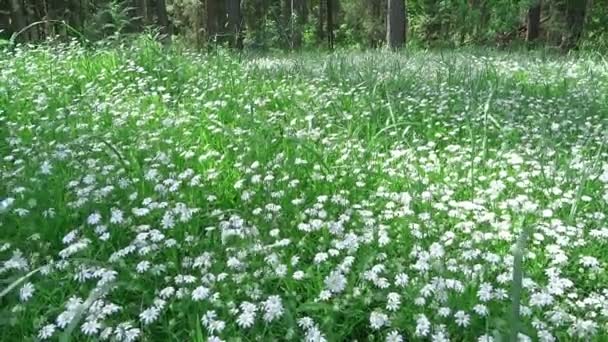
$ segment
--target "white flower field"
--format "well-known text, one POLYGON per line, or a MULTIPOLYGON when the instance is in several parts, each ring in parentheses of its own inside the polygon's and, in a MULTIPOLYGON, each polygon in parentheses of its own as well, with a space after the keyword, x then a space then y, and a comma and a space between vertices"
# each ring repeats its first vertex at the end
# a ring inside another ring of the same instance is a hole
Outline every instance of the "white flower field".
POLYGON ((144 38, 133 46, 88 48, 70 45, 16 49, 0 53, 0 340, 153 341, 608 341, 608 63, 596 56, 545 58, 541 53, 457 52, 339 52, 324 55, 240 56, 222 52, 199 54, 173 47, 169 51, 144 38))

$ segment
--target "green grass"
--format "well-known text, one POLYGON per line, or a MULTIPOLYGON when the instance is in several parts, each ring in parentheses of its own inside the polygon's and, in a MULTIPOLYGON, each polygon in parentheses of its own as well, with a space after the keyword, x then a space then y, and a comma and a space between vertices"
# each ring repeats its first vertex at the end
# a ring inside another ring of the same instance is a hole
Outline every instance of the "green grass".
POLYGON ((608 181, 608 66, 599 57, 548 57, 534 52, 511 54, 490 51, 333 53, 258 57, 233 55, 223 51, 203 55, 176 47, 169 49, 142 38, 131 46, 90 49, 65 45, 5 50, 0 57, 0 285, 0 330, 0 341, 37 340, 45 326, 64 340, 126 339, 125 331, 145 341, 208 341, 214 336, 226 341, 283 340, 374 341, 423 340, 506 340, 519 331, 533 340, 607 340, 608 298, 606 264, 608 181), (149 323, 140 316, 152 313, 149 323))

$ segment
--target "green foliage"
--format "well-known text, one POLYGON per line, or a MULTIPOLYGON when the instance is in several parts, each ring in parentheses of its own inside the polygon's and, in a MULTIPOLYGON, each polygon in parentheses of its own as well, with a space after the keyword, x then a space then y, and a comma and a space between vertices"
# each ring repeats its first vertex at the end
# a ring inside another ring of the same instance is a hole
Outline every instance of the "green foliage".
MULTIPOLYGON (((407 7, 408 40, 422 47, 454 47, 472 45, 511 47, 521 45, 525 40, 527 10, 539 0, 405 0, 407 7)), ((95 41, 110 37, 116 38, 142 32, 158 24, 157 1, 115 0, 83 1, 70 1, 60 10, 33 0, 20 0, 24 5, 25 25, 37 22, 44 23, 23 35, 22 39, 41 41, 56 34, 62 38, 75 37, 95 41), (57 22, 66 21, 74 30, 68 30, 57 22), (146 10, 140 8, 146 2, 146 10), (146 20, 141 19, 144 11, 146 20)), ((242 38, 245 48, 253 50, 270 50, 274 49, 293 50, 301 47, 312 49, 325 46, 327 41, 326 0, 240 0, 242 38)), ((541 12, 540 37, 534 41, 535 46, 559 47, 566 51, 575 48, 605 50, 608 32, 608 7, 604 1, 582 0, 542 0, 541 12), (574 24, 572 18, 584 12, 580 25, 574 24)), ((225 45, 235 35, 228 30, 226 0, 166 0, 166 8, 173 31, 182 41, 199 48, 211 44, 225 45), (207 9, 209 3, 213 3, 218 12, 210 26, 207 9), (212 38, 208 29, 215 31, 212 38)), ((384 46, 386 38, 387 0, 331 0, 335 2, 334 27, 335 44, 342 47, 361 48, 384 46)), ((8 21, 0 16, 0 24, 8 21)), ((6 32, 15 31, 11 26, 6 32)))

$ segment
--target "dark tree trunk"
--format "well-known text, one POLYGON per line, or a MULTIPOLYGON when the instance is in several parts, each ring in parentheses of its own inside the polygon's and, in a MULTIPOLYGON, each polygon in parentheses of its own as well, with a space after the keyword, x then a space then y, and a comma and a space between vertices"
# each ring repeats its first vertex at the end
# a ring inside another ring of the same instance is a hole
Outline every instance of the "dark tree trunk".
POLYGON ((387 44, 390 48, 395 49, 402 48, 406 41, 406 12, 404 0, 388 0, 387 21, 387 44))
POLYGON ((83 24, 83 28, 85 27, 85 23, 87 23, 90 13, 90 7, 89 0, 80 0, 80 17, 83 24))
POLYGON ((218 18, 220 14, 219 8, 219 4, 217 0, 206 0, 206 23, 207 39, 211 41, 217 41, 219 32, 219 22, 218 18))
POLYGON ((10 8, 7 1, 6 4, 4 0, 0 0, 0 8, 4 8, 0 11, 0 38, 4 38, 8 39, 12 33, 12 29, 10 24, 11 20, 10 11, 3 9, 10 8))
POLYGON ((284 48, 291 48, 292 42, 292 36, 293 32, 292 31, 293 27, 292 18, 293 11, 292 4, 292 0, 281 0, 280 3, 281 9, 280 18, 281 30, 282 28, 281 41, 282 45, 284 45, 284 48))
MULTIPOLYGON (((10 4, 11 20, 14 32, 17 33, 26 27, 27 23, 24 10, 22 0, 9 0, 10 4)), ((24 41, 29 40, 29 36, 28 32, 23 32, 19 38, 24 41)))
MULTIPOLYGON (((69 17, 68 4, 70 3, 63 0, 43 0, 41 6, 36 6, 37 17, 43 20, 55 20, 64 21, 69 24, 69 17)), ((51 22, 44 25, 45 31, 42 36, 48 37, 57 35, 66 38, 68 34, 65 24, 55 22, 51 22)))
POLYGON ((387 5, 383 1, 373 0, 367 0, 368 17, 370 18, 369 23, 370 26, 367 29, 368 42, 371 47, 376 48, 380 46, 384 42, 386 34, 385 31, 386 27, 385 23, 386 15, 383 10, 385 9, 383 5, 387 5))
POLYGON ((230 46, 240 49, 242 48, 241 25, 241 19, 242 21, 241 12, 241 0, 227 0, 227 4, 228 26, 228 32, 230 36, 230 46))
MULTIPOLYGON (((38 11, 39 9, 25 1, 25 7, 26 19, 27 25, 30 25, 41 20, 42 16, 38 11)), ((41 31, 42 25, 31 26, 28 30, 31 41, 38 41, 45 35, 41 31)))
POLYGON ((541 4, 541 3, 539 1, 531 7, 528 11, 527 18, 527 31, 526 40, 529 42, 535 41, 539 37, 540 31, 541 4))
POLYGON ((83 23, 85 19, 82 15, 82 8, 81 1, 77 0, 70 0, 69 4, 68 13, 68 21, 69 25, 79 31, 82 31, 83 23))
POLYGON ((306 0, 291 0, 292 7, 292 11, 295 15, 295 25, 293 25, 292 40, 292 47, 296 49, 300 48, 302 44, 302 32, 307 21, 308 10, 306 0))
POLYGON ((327 7, 326 2, 330 0, 319 0, 318 11, 318 22, 317 29, 316 33, 318 42, 323 42, 325 39, 325 33, 326 15, 326 11, 327 7))
POLYGON ((136 0, 136 10, 138 18, 140 29, 150 25, 152 23, 150 3, 148 2, 151 0, 136 0))
POLYGON ((565 50, 570 50, 576 47, 582 35, 585 22, 587 6, 587 0, 566 0, 566 21, 567 29, 562 40, 562 48, 565 50))
POLYGON ((161 32, 163 36, 162 40, 166 43, 169 43, 171 40, 171 28, 167 13, 166 3, 165 0, 156 0, 156 13, 158 20, 158 24, 160 28, 161 32))
POLYGON ((327 10, 327 18, 326 16, 327 22, 327 36, 329 50, 334 48, 334 30, 335 8, 335 3, 334 5, 335 0, 326 0, 327 10))
POLYGON ((266 2, 263 0, 250 0, 246 2, 245 16, 243 16, 246 24, 247 35, 252 41, 254 46, 259 47, 263 45, 264 41, 263 34, 264 29, 263 26, 265 21, 266 9, 266 2))

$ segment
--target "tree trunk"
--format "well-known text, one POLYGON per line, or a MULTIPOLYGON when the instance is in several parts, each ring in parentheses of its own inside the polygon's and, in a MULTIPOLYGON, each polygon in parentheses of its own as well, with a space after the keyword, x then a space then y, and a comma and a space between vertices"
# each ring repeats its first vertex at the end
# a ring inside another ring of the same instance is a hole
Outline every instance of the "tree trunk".
POLYGON ((228 29, 230 37, 230 45, 235 48, 242 49, 241 24, 241 0, 227 0, 228 29))
POLYGON ((217 36, 219 32, 218 21, 219 11, 218 0, 206 0, 206 23, 207 39, 211 41, 217 41, 217 36))
MULTIPOLYGON (((6 38, 6 39, 10 38, 10 37, 13 32, 12 33, 11 22, 11 15, 10 17, 11 12, 7 10, 0 10, 0 38, 6 38)), ((10 6, 2 0, 0 0, 0 8, 10 8, 10 6)))
POLYGON ((326 13, 326 9, 327 7, 324 1, 330 1, 328 0, 319 0, 318 11, 318 18, 317 24, 318 22, 316 33, 317 39, 319 43, 323 42, 325 39, 325 33, 326 13))
POLYGON ((527 30, 526 41, 530 42, 534 41, 539 38, 540 30, 541 4, 539 0, 536 4, 529 8, 527 16, 527 30))
POLYGON ((158 24, 160 28, 163 39, 162 37, 163 42, 168 43, 171 41, 171 33, 172 35, 170 24, 167 13, 166 4, 165 0, 156 0, 156 13, 158 20, 158 24))
POLYGON ((367 0, 366 4, 369 20, 369 25, 366 30, 367 36, 369 44, 372 48, 376 48, 383 44, 386 36, 385 30, 386 28, 385 20, 387 15, 382 11, 386 9, 382 6, 386 4, 382 1, 374 0, 367 0))
POLYGON ((82 31, 84 19, 81 15, 81 2, 78 0, 70 0, 68 10, 68 20, 69 24, 77 30, 82 31))
POLYGON ((85 23, 87 23, 89 17, 90 11, 90 7, 89 0, 80 0, 80 17, 83 24, 83 30, 86 26, 85 23))
POLYGON ((395 49, 402 48, 406 41, 406 12, 404 0, 388 0, 387 23, 387 44, 390 48, 395 49))
POLYGON ((587 0, 566 0, 566 21, 567 29, 562 40, 562 48, 567 51, 576 47, 582 35, 586 17, 587 4, 587 0))
POLYGON ((328 45, 329 49, 333 49, 334 47, 334 18, 335 12, 334 14, 335 9, 334 2, 336 0, 326 0, 327 10, 326 16, 327 22, 327 33, 328 45))
MULTIPOLYGON (((25 28, 27 24, 25 14, 23 7, 22 0, 10 0, 11 16, 11 20, 13 27, 13 31, 16 33, 20 32, 21 30, 25 28)), ((25 41, 29 40, 29 36, 28 32, 25 32, 20 35, 21 40, 25 41)))
POLYGON ((280 41, 284 48, 292 48, 292 33, 293 26, 292 17, 293 11, 292 4, 292 0, 280 0, 280 24, 281 28, 280 41))
POLYGON ((143 28, 150 25, 152 21, 151 18, 151 11, 150 7, 149 0, 136 0, 136 7, 138 19, 139 25, 140 23, 140 28, 144 29, 143 28))
POLYGON ((252 45, 256 47, 261 47, 265 41, 264 40, 264 25, 266 13, 266 4, 264 0, 249 0, 245 2, 245 13, 243 17, 245 21, 247 33, 246 34, 251 40, 252 45))
POLYGON ((293 26, 292 38, 292 48, 297 49, 301 48, 302 42, 302 32, 307 21, 307 5, 306 0, 291 0, 292 11, 295 15, 295 22, 293 26))
MULTIPOLYGON (((36 6, 37 17, 43 20, 57 20, 64 21, 69 23, 69 11, 68 9, 69 3, 64 0, 46 0, 41 2, 41 6, 36 6)), ((66 26, 62 23, 52 22, 45 25, 45 29, 42 35, 44 37, 59 36, 64 38, 68 36, 68 32, 66 26)))

